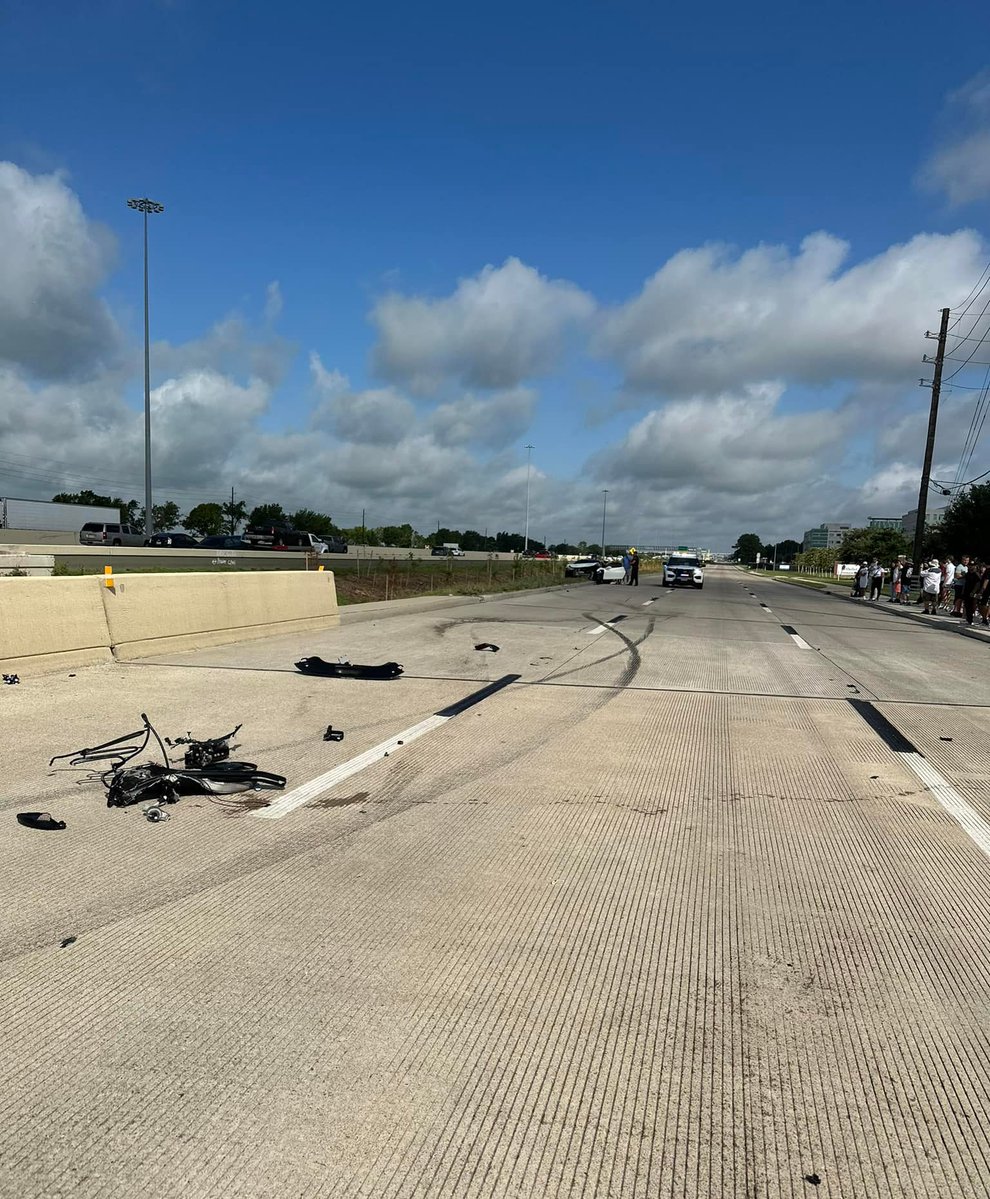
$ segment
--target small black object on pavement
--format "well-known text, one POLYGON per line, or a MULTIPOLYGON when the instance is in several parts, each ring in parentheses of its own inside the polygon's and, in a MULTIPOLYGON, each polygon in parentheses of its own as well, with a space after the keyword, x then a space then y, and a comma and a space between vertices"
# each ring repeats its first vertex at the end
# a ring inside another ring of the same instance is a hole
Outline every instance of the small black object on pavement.
POLYGON ((343 741, 344 735, 343 731, 334 729, 332 725, 328 725, 327 729, 324 735, 324 741, 333 742, 343 741))
POLYGON ((11 685, 20 684, 19 676, 15 674, 3 674, 2 679, 4 684, 11 685))
POLYGON ((499 652, 500 647, 492 643, 479 643, 474 646, 476 651, 482 651, 499 652))
POLYGON ((22 812, 15 815, 18 823, 25 827, 46 831, 58 831, 66 828, 66 822, 54 819, 49 812, 22 812))

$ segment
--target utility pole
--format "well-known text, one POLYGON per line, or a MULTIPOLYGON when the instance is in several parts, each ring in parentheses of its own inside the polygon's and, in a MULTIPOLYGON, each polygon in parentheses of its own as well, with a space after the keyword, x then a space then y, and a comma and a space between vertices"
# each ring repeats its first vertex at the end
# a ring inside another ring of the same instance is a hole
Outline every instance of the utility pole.
POLYGON ((526 494, 525 526, 524 543, 524 553, 528 550, 529 532, 530 498, 531 451, 536 447, 528 443, 526 447, 527 453, 527 471, 526 494))
MULTIPOLYGON (((936 432, 938 408, 950 309, 942 308, 937 352, 934 362, 934 371, 931 386, 932 391, 929 422, 919 495, 913 553, 913 560, 916 572, 920 572, 920 568, 927 513, 927 503, 933 454, 936 432)), ((933 336, 926 330, 926 337, 933 336)))
POLYGON ((601 552, 603 559, 606 555, 605 538, 607 501, 608 489, 603 489, 603 505, 602 528, 601 552))
POLYGON ((143 213, 144 237, 144 386, 145 408, 145 508, 144 521, 146 538, 150 538, 154 531, 152 483, 150 356, 149 285, 148 214, 162 214, 164 206, 146 197, 126 201, 129 208, 143 213))

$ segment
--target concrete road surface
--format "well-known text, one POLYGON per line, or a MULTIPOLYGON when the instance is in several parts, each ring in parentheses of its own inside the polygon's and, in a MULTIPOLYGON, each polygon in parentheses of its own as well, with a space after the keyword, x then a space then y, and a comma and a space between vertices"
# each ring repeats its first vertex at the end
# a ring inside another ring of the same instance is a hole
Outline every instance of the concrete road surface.
POLYGON ((990 682, 985 647, 884 611, 722 569, 710 570, 704 592, 591 586, 368 621, 346 621, 338 630, 39 678, 0 688, 0 854, 0 1195, 15 1197, 475 1197, 975 1197, 990 1194, 990 682), (284 794, 181 800, 167 823, 149 824, 137 808, 107 810, 99 782, 47 758, 137 728, 144 710, 164 735, 216 735, 243 721, 237 755, 289 776, 284 794), (405 677, 385 684, 303 677, 292 662, 312 654, 404 663, 405 677), (61 833, 20 828, 13 814, 43 808, 68 822, 61 833), (322 740, 329 723, 346 732, 341 743, 322 740))

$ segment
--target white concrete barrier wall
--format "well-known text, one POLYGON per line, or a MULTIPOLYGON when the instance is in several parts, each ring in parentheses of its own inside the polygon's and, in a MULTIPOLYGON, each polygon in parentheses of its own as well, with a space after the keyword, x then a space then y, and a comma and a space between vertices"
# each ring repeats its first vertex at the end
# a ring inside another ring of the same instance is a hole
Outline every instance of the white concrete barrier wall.
POLYGON ((100 581, 110 642, 115 658, 125 660, 272 635, 333 627, 341 623, 332 571, 288 572, 221 574, 194 573, 117 576, 113 589, 104 587, 100 581))
POLYGON ((0 673, 45 672, 112 661, 106 617, 100 592, 103 582, 91 577, 66 578, 8 577, 0 580, 0 673))
POLYGON ((207 574, 203 573, 118 576, 110 589, 102 577, 48 578, 0 578, 0 673, 41 673, 231 642, 282 633, 339 626, 340 620, 332 571, 247 573, 243 574, 207 574))

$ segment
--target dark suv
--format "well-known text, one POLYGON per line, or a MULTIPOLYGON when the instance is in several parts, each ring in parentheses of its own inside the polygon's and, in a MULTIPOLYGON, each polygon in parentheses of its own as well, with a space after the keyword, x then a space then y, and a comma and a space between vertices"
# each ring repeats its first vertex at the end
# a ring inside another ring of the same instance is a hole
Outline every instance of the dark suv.
POLYGON ((135 526, 119 523, 104 523, 91 522, 84 524, 79 534, 80 545, 115 546, 143 546, 145 542, 144 532, 135 526))

